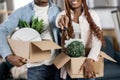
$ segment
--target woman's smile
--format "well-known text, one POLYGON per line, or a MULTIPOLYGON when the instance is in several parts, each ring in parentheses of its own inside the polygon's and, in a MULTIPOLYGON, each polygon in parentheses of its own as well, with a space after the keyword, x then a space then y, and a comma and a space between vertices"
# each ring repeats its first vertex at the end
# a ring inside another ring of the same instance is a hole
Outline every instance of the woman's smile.
POLYGON ((72 0, 71 3, 75 5, 79 2, 76 0, 72 0))
POLYGON ((68 0, 69 3, 72 8, 76 8, 81 7, 82 3, 82 0, 68 0))

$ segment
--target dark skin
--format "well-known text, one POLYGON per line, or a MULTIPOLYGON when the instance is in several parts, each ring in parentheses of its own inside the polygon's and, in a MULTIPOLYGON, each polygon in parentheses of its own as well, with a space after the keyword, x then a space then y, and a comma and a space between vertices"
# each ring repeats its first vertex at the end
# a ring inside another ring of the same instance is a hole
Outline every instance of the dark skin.
POLYGON ((48 5, 49 1, 47 0, 34 0, 35 4, 41 7, 44 7, 48 5))
MULTIPOLYGON (((19 67, 27 63, 27 59, 21 57, 13 54, 9 55, 5 58, 13 65, 19 67)), ((34 0, 34 1, 37 6, 44 7, 48 5, 49 3, 49 1, 47 0, 34 0)))
MULTIPOLYGON (((75 23, 79 23, 79 17, 82 13, 83 9, 82 11, 82 0, 68 0, 68 2, 70 5, 72 12, 73 10, 74 16, 74 17, 72 21, 77 22, 75 23)), ((81 66, 80 70, 83 69, 84 71, 84 77, 87 78, 94 78, 95 76, 94 68, 93 63, 94 65, 94 60, 92 59, 86 59, 82 66, 81 66)), ((66 15, 62 15, 58 22, 58 26, 59 25, 61 29, 65 29, 63 28, 68 26, 69 19, 66 15)))

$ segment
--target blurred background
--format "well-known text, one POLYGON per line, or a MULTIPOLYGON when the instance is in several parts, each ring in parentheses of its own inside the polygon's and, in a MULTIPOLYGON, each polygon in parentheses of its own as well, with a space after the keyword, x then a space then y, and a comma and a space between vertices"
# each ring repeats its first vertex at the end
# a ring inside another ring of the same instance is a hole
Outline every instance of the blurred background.
MULTIPOLYGON (((104 36, 107 36, 112 39, 112 43, 113 47, 108 50, 105 50, 109 52, 107 53, 112 53, 114 56, 114 54, 116 51, 120 53, 120 0, 87 0, 87 3, 90 9, 92 9, 97 12, 100 19, 102 29, 103 29, 104 36), (115 52, 111 52, 111 50, 113 51, 115 52)), ((17 9, 29 3, 30 2, 34 1, 32 0, 0 0, 0 24, 13 12, 17 9)), ((120 80, 120 75, 119 77, 120 71, 120 65, 115 63, 116 64, 108 62, 106 63, 105 64, 105 77, 107 78, 103 79, 97 79, 100 80, 120 80), (116 70, 113 70, 114 69, 116 70)), ((65 9, 64 6, 64 0, 51 0, 56 4, 63 10, 65 9)), ((1 57, 0 59, 0 63, 2 61, 1 57)), ((111 46, 112 45, 108 46, 111 47, 111 46)), ((119 57, 120 57, 120 56, 116 56, 119 57)))
MULTIPOLYGON (((111 11, 118 9, 120 6, 120 0, 87 0, 87 1, 89 8, 91 8, 95 10, 98 14, 101 20, 102 27, 105 28, 110 29, 108 28, 112 28, 116 27, 114 25, 113 19, 112 21, 111 11)), ((1 21, 5 19, 4 18, 8 17, 6 16, 8 15, 12 12, 20 7, 21 7, 27 4, 32 1, 34 0, 0 0, 0 13, 1 19, 0 17, 0 22, 3 22, 1 21), (3 19, 2 18, 3 16, 3 19)), ((52 0, 53 2, 57 4, 57 5, 63 9, 64 9, 64 0, 52 0)))
MULTIPOLYGON (((120 48, 120 35, 119 37, 120 31, 120 15, 119 11, 120 7, 120 0, 87 0, 87 5, 88 3, 89 8, 95 10, 98 14, 98 15, 100 18, 102 29, 108 33, 104 33, 107 34, 113 37, 114 38, 115 36, 115 49, 116 47, 118 51, 119 50, 118 45, 120 48)), ((34 0, 0 0, 0 23, 2 23, 8 16, 9 15, 15 10, 27 4, 32 1, 34 0)), ((56 4, 63 10, 64 8, 64 0, 51 0, 56 4)))
MULTIPOLYGON (((89 8, 95 10, 98 14, 98 15, 100 18, 102 29, 105 31, 107 31, 107 33, 104 33, 109 35, 109 33, 111 37, 112 36, 115 41, 115 49, 116 47, 118 51, 119 50, 118 46, 120 46, 120 35, 119 37, 120 31, 120 15, 119 11, 120 5, 120 0, 87 0, 87 5, 88 3, 89 8), (115 36, 115 40, 114 38, 115 36)), ((30 2, 34 1, 32 0, 0 0, 0 23, 2 23, 8 16, 9 15, 15 10, 29 3, 30 2)), ((63 10, 64 8, 64 0, 51 0, 56 4, 63 10)))

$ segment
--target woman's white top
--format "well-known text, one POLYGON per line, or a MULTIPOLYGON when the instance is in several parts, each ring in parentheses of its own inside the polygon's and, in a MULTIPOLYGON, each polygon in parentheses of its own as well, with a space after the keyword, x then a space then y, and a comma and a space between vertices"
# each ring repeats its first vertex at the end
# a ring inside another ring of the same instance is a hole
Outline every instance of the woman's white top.
MULTIPOLYGON (((71 24, 78 25, 79 25, 80 28, 76 27, 76 28, 73 27, 74 30, 77 30, 78 31, 75 31, 79 33, 80 30, 80 32, 81 33, 80 36, 81 34, 81 39, 82 39, 84 44, 86 45, 88 38, 90 31, 89 33, 90 29, 89 24, 87 20, 85 14, 84 16, 84 11, 79 17, 79 24, 75 24, 73 23, 71 24), (79 30, 76 29, 81 29, 79 30)), ((87 57, 88 58, 94 59, 95 61, 98 60, 99 52, 100 54, 101 45, 102 45, 100 40, 98 40, 98 38, 96 36, 92 35, 92 42, 91 42, 89 47, 91 48, 91 49, 87 57)), ((97 13, 92 10, 89 10, 90 14, 93 19, 93 20, 96 24, 97 25, 100 27, 101 30, 101 27, 99 18, 97 14, 95 14, 97 13)), ((65 11, 61 11, 63 12, 59 13, 56 19, 56 25, 59 29, 61 27, 59 26, 58 25, 58 20, 62 17, 60 16, 65 15, 65 11)), ((74 17, 74 14, 72 12, 71 16, 73 20, 74 17)))
POLYGON ((73 21, 72 20, 73 31, 74 29, 75 38, 78 38, 76 39, 81 38, 81 31, 79 23, 77 23, 73 21))

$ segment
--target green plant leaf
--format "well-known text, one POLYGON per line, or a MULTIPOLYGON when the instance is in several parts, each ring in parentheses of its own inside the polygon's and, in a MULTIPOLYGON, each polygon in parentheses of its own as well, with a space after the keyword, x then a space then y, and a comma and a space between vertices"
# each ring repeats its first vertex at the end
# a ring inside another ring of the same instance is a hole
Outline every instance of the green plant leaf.
POLYGON ((66 51, 67 49, 67 54, 71 57, 79 57, 84 55, 85 49, 83 43, 78 41, 74 41, 72 42, 67 46, 66 51))
POLYGON ((39 32, 40 34, 43 30, 44 24, 43 19, 39 20, 37 16, 37 18, 34 18, 32 15, 31 21, 32 22, 28 23, 25 21, 19 20, 19 26, 23 27, 27 27, 32 28, 39 32))

